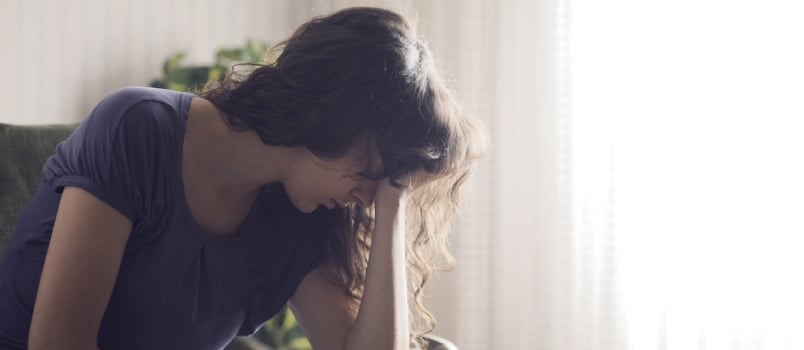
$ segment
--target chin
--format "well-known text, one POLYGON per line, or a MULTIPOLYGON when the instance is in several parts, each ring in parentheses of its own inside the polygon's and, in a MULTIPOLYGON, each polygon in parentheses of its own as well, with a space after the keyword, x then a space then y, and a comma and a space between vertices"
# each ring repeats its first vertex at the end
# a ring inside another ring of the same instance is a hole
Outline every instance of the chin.
POLYGON ((307 214, 311 213, 316 210, 318 203, 310 203, 306 201, 301 200, 295 196, 289 191, 285 187, 285 192, 288 200, 293 207, 298 211, 307 214))
POLYGON ((307 214, 309 214, 313 212, 317 209, 317 206, 306 205, 304 204, 301 205, 296 203, 297 202, 292 202, 293 206, 300 212, 307 214))
POLYGON ((319 205, 316 203, 300 203, 292 202, 294 207, 299 211, 303 213, 308 214, 312 213, 318 209, 319 205))

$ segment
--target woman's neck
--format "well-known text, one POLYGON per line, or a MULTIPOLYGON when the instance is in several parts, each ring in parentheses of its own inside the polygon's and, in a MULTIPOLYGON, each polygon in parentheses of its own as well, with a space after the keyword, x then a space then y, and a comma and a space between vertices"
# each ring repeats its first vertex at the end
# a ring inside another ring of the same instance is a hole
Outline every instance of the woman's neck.
POLYGON ((219 110, 210 102, 202 98, 194 98, 189 112, 184 144, 182 167, 185 179, 191 177, 196 185, 201 185, 223 196, 249 196, 268 183, 282 181, 284 172, 290 163, 291 148, 270 146, 263 143, 254 131, 236 131, 228 126, 219 110))

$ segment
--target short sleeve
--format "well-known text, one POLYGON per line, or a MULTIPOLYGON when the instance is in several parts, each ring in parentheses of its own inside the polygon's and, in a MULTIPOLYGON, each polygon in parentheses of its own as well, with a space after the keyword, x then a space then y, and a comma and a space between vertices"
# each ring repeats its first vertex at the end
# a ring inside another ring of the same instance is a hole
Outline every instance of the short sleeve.
POLYGON ((65 186, 73 186, 85 190, 123 214, 134 222, 138 221, 148 209, 148 205, 155 202, 152 196, 156 189, 159 170, 169 161, 164 153, 165 147, 164 114, 176 114, 172 107, 162 102, 147 98, 147 90, 139 88, 126 88, 113 93, 102 100, 67 140, 57 146, 55 155, 50 158, 44 168, 43 180, 52 182, 57 192, 61 192, 65 186))

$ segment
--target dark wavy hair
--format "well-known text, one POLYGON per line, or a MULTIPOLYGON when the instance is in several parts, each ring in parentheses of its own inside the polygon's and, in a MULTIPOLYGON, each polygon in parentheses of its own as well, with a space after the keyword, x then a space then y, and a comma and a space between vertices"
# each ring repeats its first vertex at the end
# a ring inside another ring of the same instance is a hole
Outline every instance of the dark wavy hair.
MULTIPOLYGON (((266 57, 278 57, 252 66, 245 72, 237 67, 220 82, 207 86, 198 94, 216 105, 232 128, 254 130, 266 144, 291 147, 302 146, 323 159, 342 157, 354 144, 365 145, 367 154, 378 160, 377 164, 355 175, 367 179, 389 179, 398 186, 404 177, 418 171, 430 172, 435 180, 415 192, 408 203, 407 256, 409 289, 411 298, 411 335, 431 331, 435 321, 423 305, 421 291, 434 268, 451 267, 452 259, 447 246, 447 230, 450 219, 458 208, 461 186, 470 174, 473 162, 483 151, 484 143, 472 118, 464 114, 436 70, 432 55, 424 43, 417 37, 413 25, 400 15, 386 9, 358 7, 345 9, 326 16, 317 17, 301 25, 289 38, 272 49, 266 57)), ((335 268, 330 277, 354 298, 361 299, 373 226, 373 209, 350 205, 340 211, 329 242, 329 258, 335 268)))

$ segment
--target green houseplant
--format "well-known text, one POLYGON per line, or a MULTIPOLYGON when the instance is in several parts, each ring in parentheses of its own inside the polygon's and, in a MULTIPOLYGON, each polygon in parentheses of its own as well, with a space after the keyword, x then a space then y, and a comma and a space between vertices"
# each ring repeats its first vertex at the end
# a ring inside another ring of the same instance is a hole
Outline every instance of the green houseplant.
POLYGON ((177 52, 167 59, 163 65, 163 76, 150 82, 150 86, 181 91, 187 91, 199 88, 210 81, 216 81, 225 75, 234 64, 263 62, 263 58, 271 62, 274 58, 273 56, 265 57, 268 51, 268 44, 248 39, 243 47, 225 48, 217 50, 214 63, 207 65, 183 66, 182 61, 186 55, 182 52, 177 52))
MULTIPOLYGON (((169 57, 163 65, 163 76, 150 82, 150 86, 181 91, 190 91, 203 87, 207 82, 216 81, 227 74, 233 65, 240 63, 253 63, 271 61, 276 58, 272 56, 265 56, 268 52, 268 44, 247 39, 243 47, 225 48, 217 50, 214 63, 207 65, 183 66, 182 61, 184 57, 184 52, 178 52, 169 57)), ((312 350, 311 346, 302 333, 292 313, 286 305, 272 319, 268 321, 251 337, 237 338, 224 349, 228 350, 312 350)))

